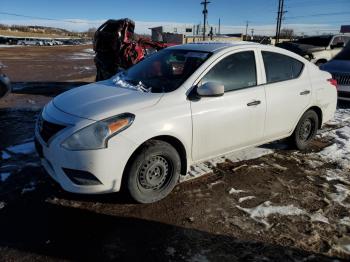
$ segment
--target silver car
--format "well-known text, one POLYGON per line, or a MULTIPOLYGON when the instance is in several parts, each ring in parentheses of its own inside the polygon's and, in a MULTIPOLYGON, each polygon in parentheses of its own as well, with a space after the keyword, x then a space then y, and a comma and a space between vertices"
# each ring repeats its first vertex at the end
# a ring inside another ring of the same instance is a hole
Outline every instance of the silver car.
POLYGON ((336 56, 332 60, 325 64, 320 67, 323 70, 328 72, 332 74, 333 78, 337 80, 338 90, 338 98, 339 100, 343 100, 350 101, 350 41, 345 48, 336 56))

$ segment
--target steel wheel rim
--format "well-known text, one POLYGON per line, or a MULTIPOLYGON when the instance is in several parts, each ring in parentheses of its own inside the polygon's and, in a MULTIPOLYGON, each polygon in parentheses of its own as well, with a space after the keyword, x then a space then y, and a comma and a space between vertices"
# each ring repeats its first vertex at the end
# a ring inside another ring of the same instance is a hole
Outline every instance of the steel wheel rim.
POLYGON ((139 188, 143 191, 159 191, 166 187, 173 176, 173 168, 171 162, 163 156, 158 155, 152 157, 143 163, 138 173, 137 177, 139 188))
POLYGON ((301 141, 305 141, 309 140, 312 135, 314 127, 314 121, 313 123, 312 119, 308 118, 303 121, 300 127, 299 134, 299 138, 301 141))

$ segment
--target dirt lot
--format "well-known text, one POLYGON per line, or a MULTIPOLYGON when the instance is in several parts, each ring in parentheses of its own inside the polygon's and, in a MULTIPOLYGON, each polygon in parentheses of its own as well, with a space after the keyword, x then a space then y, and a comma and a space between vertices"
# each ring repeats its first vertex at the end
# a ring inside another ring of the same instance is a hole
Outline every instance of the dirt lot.
POLYGON ((56 94, 80 84, 93 80, 94 69, 83 71, 84 67, 93 67, 92 54, 89 46, 68 47, 28 47, 0 49, 1 62, 8 66, 6 71, 15 83, 15 93, 0 102, 0 256, 3 261, 25 261, 92 260, 143 261, 329 261, 350 259, 350 155, 350 104, 340 104, 335 120, 328 124, 320 133, 309 151, 303 153, 292 150, 282 141, 232 154, 193 166, 184 180, 169 197, 155 204, 143 205, 132 203, 124 193, 96 196, 76 195, 63 192, 45 173, 41 167, 33 146, 33 129, 35 120, 40 108, 56 94))

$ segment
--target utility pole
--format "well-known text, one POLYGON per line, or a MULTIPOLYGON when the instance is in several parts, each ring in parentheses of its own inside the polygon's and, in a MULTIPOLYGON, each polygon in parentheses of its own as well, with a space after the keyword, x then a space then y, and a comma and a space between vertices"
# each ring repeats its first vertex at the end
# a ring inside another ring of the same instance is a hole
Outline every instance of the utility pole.
POLYGON ((278 44, 279 42, 280 35, 281 29, 282 24, 283 16, 286 12, 285 10, 284 12, 284 0, 279 0, 278 9, 277 21, 276 30, 276 40, 275 44, 278 44))
POLYGON ((203 28, 203 41, 205 41, 206 36, 206 32, 207 16, 208 13, 207 6, 210 2, 206 0, 205 0, 202 2, 201 3, 204 7, 202 12, 203 14, 204 23, 203 28))
POLYGON ((279 35, 278 28, 279 30, 280 17, 281 1, 282 0, 279 0, 278 7, 277 18, 276 22, 277 20, 276 29, 275 44, 275 46, 278 42, 279 35))
POLYGON ((218 32, 218 35, 222 34, 221 33, 221 19, 219 18, 218 32))
POLYGON ((245 41, 247 41, 247 37, 248 31, 249 22, 247 19, 246 24, 245 37, 245 41))
POLYGON ((251 37, 252 39, 250 40, 253 40, 254 34, 254 29, 252 27, 251 32, 251 37))

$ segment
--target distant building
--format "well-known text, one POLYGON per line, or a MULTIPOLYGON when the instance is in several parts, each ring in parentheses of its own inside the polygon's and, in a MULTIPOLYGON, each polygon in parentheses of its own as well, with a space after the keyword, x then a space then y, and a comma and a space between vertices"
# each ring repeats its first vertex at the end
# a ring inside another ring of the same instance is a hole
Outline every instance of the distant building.
POLYGON ((341 28, 340 33, 350 33, 350 25, 342 25, 341 28))
POLYGON ((194 34, 195 26, 191 25, 187 25, 173 26, 165 25, 167 26, 162 26, 150 28, 152 32, 152 40, 155 41, 166 41, 163 39, 163 35, 166 34, 176 34, 186 36, 192 35, 194 34))
MULTIPOLYGON (((152 40, 155 41, 179 44, 203 41, 203 35, 204 27, 201 23, 197 25, 167 25, 156 27, 150 28, 152 33, 151 34, 152 40)), ((243 39, 241 34, 218 34, 218 31, 216 27, 210 26, 208 23, 205 29, 206 40, 221 41, 239 41, 243 39), (212 33, 212 38, 208 35, 212 33)))

